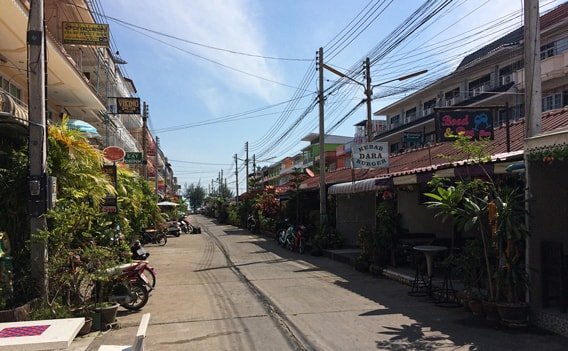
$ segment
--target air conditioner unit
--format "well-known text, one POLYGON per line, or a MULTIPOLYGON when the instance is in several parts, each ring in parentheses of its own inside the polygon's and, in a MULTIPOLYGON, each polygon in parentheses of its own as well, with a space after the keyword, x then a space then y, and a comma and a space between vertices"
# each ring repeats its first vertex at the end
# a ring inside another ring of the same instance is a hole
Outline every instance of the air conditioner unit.
POLYGON ((512 82, 512 76, 513 75, 509 74, 500 77, 500 81, 501 85, 510 84, 508 83, 512 82))
POLYGON ((450 99, 445 100, 445 106, 450 106, 454 105, 454 98, 450 99))

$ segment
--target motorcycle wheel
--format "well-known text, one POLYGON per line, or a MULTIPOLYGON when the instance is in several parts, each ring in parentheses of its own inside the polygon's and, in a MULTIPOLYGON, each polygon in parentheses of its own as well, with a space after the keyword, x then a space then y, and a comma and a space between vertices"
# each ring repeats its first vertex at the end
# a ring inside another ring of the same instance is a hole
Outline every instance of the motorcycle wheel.
POLYGON ((129 290, 128 294, 131 299, 131 301, 127 303, 121 303, 121 306, 129 310, 139 310, 147 304, 149 296, 148 290, 144 286, 142 283, 136 283, 129 286, 129 290))
POLYGON ((161 246, 164 246, 167 242, 167 236, 165 234, 161 233, 158 233, 156 239, 156 243, 161 246))
POLYGON ((175 238, 176 237, 180 237, 181 233, 182 232, 178 231, 174 233, 175 238))
POLYGON ((155 274, 148 268, 147 267, 140 273, 143 274, 146 279, 147 282, 148 280, 149 288, 150 290, 155 288, 156 280, 155 274))

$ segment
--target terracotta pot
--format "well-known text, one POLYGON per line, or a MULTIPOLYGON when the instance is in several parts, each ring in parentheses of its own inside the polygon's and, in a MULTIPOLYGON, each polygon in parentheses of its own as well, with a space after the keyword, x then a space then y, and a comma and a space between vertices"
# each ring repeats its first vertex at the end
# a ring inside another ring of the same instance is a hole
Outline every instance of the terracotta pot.
POLYGON ((78 335, 83 335, 87 334, 91 331, 93 324, 93 319, 90 317, 85 317, 85 322, 83 326, 79 331, 78 335))
POLYGON ((479 300, 469 300, 468 304, 469 306, 469 308, 473 314, 474 315, 479 316, 483 316, 483 306, 481 301, 479 300))
POLYGON ((520 302, 518 303, 497 303, 497 310, 503 322, 507 325, 511 327, 528 326, 530 308, 528 304, 524 302, 520 302))
POLYGON ((499 312, 498 314, 496 303, 494 302, 483 300, 482 303, 484 313, 487 320, 493 322, 498 322, 500 319, 499 312))
POLYGON ((30 303, 26 304, 12 309, 0 311, 0 322, 12 322, 23 321, 27 320, 27 318, 31 310, 30 303))

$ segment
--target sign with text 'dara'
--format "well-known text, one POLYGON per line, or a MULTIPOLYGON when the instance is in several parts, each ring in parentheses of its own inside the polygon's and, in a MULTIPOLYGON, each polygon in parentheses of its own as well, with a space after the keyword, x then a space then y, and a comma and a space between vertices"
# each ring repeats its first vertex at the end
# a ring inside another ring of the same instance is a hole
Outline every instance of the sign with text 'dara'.
POLYGON ((353 168, 385 168, 389 167, 388 142, 369 142, 368 143, 354 144, 352 149, 353 168))

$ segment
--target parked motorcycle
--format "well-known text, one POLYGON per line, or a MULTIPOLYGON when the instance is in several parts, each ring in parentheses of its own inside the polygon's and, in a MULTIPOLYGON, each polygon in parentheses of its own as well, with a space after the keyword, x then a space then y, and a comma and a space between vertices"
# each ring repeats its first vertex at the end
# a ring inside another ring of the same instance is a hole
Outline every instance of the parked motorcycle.
POLYGON ((133 243, 130 247, 130 248, 132 255, 132 259, 135 260, 146 260, 150 255, 142 246, 140 241, 136 239, 133 243))
POLYGON ((151 229, 147 229, 142 232, 140 236, 140 244, 143 245, 150 243, 155 244, 162 246, 164 246, 167 242, 167 237, 164 233, 151 229))
POLYGON ((165 232, 166 235, 172 235, 176 237, 178 237, 180 236, 182 231, 180 225, 178 221, 169 221, 168 223, 167 221, 165 232))
POLYGON ((256 233, 258 229, 257 222, 253 214, 250 214, 247 218, 247 229, 252 233, 256 233))
POLYGON ((153 283, 149 282, 143 272, 146 270, 147 264, 145 261, 135 261, 137 262, 120 265, 107 270, 110 275, 109 281, 96 281, 95 292, 97 299, 101 296, 108 296, 109 301, 118 303, 123 307, 129 310, 138 310, 142 308, 147 304, 149 297, 149 286, 153 283))

